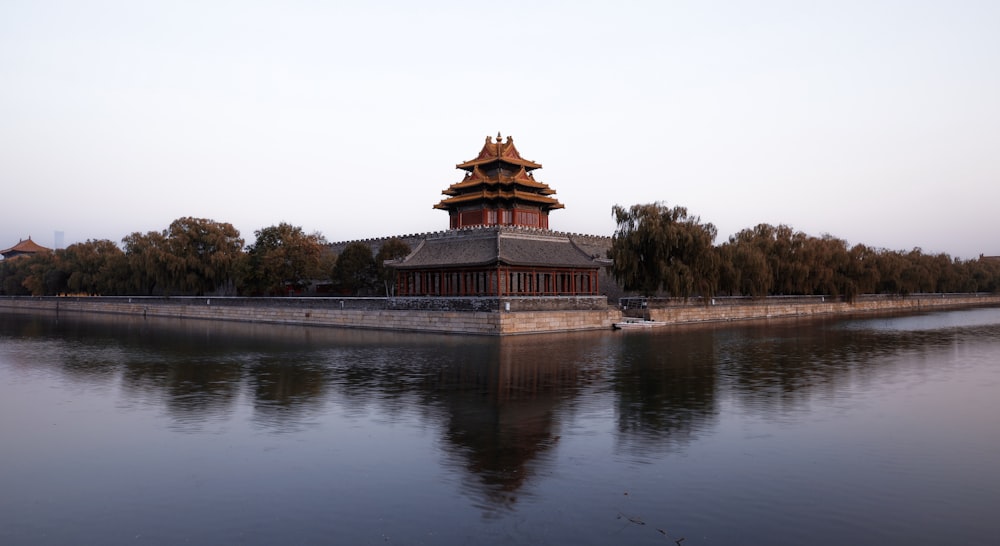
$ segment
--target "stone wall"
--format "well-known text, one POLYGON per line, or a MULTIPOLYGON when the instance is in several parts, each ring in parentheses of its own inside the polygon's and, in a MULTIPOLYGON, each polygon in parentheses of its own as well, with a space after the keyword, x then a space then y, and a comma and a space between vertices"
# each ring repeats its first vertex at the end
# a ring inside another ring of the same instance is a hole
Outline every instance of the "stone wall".
POLYGON ((606 309, 599 311, 594 310, 574 311, 534 311, 502 313, 495 314, 498 318, 498 330, 501 335, 510 335, 602 329, 610 329, 615 321, 620 320, 621 314, 615 310, 606 309))
MULTIPOLYGON (((509 335, 584 330, 607 329, 622 318, 622 311, 604 304, 602 298, 217 298, 0 297, 0 309, 11 311, 32 311, 98 313, 111 313, 146 317, 185 318, 386 330, 435 332, 484 335, 509 335), (506 311, 506 303, 511 303, 511 311, 506 311)), ((682 324, 858 313, 922 311, 929 309, 1000 305, 1000 295, 949 295, 865 298, 853 303, 809 299, 787 300, 778 299, 696 305, 690 304, 647 309, 648 319, 673 324, 682 324)))
POLYGON ((169 298, 87 297, 0 297, 0 309, 56 312, 107 313, 149 317, 218 320, 370 329, 488 335, 502 335, 610 328, 614 317, 620 317, 620 313, 609 312, 605 299, 600 297, 570 298, 423 298, 216 298, 173 297, 169 298), (512 312, 500 312, 501 303, 510 300, 512 312), (533 310, 518 312, 512 310, 529 307, 533 310), (548 301, 527 302, 531 299, 548 301))
POLYGON ((705 322, 717 322, 771 318, 804 317, 834 314, 885 312, 909 312, 937 308, 1000 305, 1000 296, 988 294, 969 295, 949 294, 892 297, 882 296, 863 297, 852 303, 837 301, 821 297, 811 298, 785 298, 756 300, 743 300, 739 302, 725 302, 721 299, 705 304, 692 304, 645 309, 650 320, 679 324, 705 322))

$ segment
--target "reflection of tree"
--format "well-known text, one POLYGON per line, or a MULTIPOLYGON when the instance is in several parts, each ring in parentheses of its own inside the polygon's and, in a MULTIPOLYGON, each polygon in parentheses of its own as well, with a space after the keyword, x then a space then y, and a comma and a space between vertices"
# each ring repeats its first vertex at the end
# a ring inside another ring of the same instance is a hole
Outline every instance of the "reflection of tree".
MULTIPOLYGON (((75 381, 111 383, 120 382, 123 394, 127 397, 160 400, 178 424, 200 423, 211 415, 223 415, 230 411, 239 395, 241 375, 238 363, 230 360, 231 345, 222 346, 209 330, 199 330, 206 324, 196 322, 164 322, 159 325, 172 324, 173 328, 155 326, 137 318, 111 315, 62 316, 52 313, 19 316, 15 321, 19 338, 57 338, 61 343, 51 345, 52 353, 45 360, 75 381)), ((0 325, 6 330, 8 317, 0 325)), ((35 344, 46 348, 50 344, 35 344)))
POLYGON ((116 315, 82 315, 68 314, 52 322, 50 333, 69 342, 75 349, 62 352, 61 365, 67 373, 86 373, 92 377, 98 371, 118 376, 124 396, 135 399, 162 401, 175 424, 185 428, 198 427, 213 416, 224 417, 231 412, 240 395, 242 376, 239 357, 241 346, 239 338, 229 339, 217 323, 197 321, 148 320, 116 315))
POLYGON ((253 393, 255 420, 259 423, 287 432, 302 420, 302 416, 310 410, 321 407, 326 389, 326 375, 322 369, 296 360, 267 358, 251 363, 247 368, 247 380, 253 393))
POLYGON ((618 415, 619 441, 633 451, 644 452, 656 452, 689 442, 700 431, 711 425, 718 410, 716 402, 716 370, 711 333, 696 329, 676 331, 676 335, 649 334, 644 332, 626 333, 619 346, 620 353, 614 379, 614 387, 618 395, 618 415))
POLYGON ((211 416, 224 416, 232 411, 239 394, 241 372, 236 365, 218 365, 212 362, 194 360, 185 362, 130 361, 124 364, 122 372, 123 389, 127 392, 159 392, 168 412, 178 425, 197 428, 211 416))
POLYGON ((744 411, 772 415, 808 406, 810 400, 817 395, 831 396, 844 390, 844 386, 877 373, 869 364, 878 357, 905 351, 909 347, 925 347, 952 343, 946 332, 893 332, 880 329, 856 329, 835 327, 841 319, 832 318, 825 322, 810 318, 806 324, 791 320, 751 324, 720 331, 716 340, 720 373, 726 378, 720 388, 732 392, 744 411))

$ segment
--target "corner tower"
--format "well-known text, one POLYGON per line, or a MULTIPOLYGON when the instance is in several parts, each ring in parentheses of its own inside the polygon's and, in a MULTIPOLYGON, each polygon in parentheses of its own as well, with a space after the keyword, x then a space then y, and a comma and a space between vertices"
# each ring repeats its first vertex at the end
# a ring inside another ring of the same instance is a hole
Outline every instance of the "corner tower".
POLYGON ((550 210, 565 208, 558 200, 551 196, 557 193, 547 185, 535 180, 532 171, 541 168, 540 164, 522 158, 514 145, 512 137, 508 136, 504 143, 499 132, 496 138, 487 137, 484 145, 476 158, 457 165, 456 168, 466 171, 463 180, 450 186, 441 193, 447 196, 433 208, 449 211, 450 228, 454 229, 471 226, 518 226, 545 229, 549 229, 548 216, 550 210))

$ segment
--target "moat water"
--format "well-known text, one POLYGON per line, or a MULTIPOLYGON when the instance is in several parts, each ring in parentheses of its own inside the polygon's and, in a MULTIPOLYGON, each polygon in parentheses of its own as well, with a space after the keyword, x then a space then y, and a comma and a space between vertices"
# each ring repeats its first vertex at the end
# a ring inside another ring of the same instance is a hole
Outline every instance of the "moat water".
POLYGON ((697 545, 999 544, 1000 526, 1000 307, 924 314, 493 338, 379 332, 104 316, 0 314, 0 544, 666 544, 697 545))

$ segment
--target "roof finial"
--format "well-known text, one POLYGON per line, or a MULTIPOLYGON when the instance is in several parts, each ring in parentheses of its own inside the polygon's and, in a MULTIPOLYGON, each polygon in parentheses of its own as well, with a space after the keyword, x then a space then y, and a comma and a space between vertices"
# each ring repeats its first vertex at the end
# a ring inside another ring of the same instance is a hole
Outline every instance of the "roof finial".
POLYGON ((499 143, 502 141, 502 137, 500 132, 498 131, 496 139, 496 142, 499 143))

